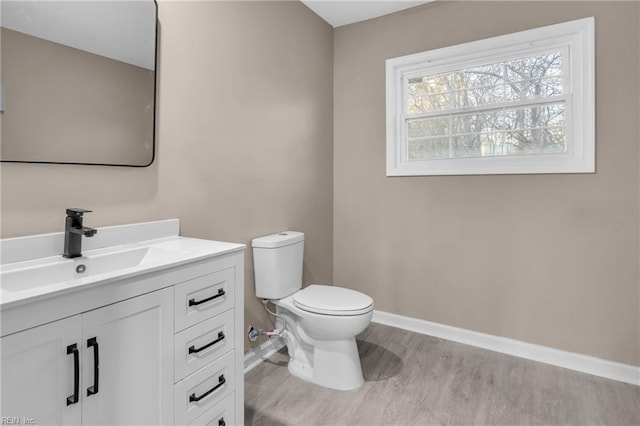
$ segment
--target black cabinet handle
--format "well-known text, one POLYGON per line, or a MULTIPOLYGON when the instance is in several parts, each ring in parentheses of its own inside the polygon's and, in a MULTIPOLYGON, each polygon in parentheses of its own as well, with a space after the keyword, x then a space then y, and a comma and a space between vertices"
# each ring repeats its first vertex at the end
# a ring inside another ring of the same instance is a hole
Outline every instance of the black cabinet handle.
POLYGON ((87 340, 87 347, 89 348, 93 347, 94 361, 94 382, 93 386, 89 387, 87 390, 87 397, 98 393, 99 389, 99 347, 96 336, 87 340))
POLYGON ((218 338, 211 342, 201 347, 196 349, 195 346, 190 346, 188 350, 189 354, 196 353, 198 353, 225 339, 225 334, 221 330, 218 334, 218 338))
POLYGON ((226 383, 226 379, 225 379, 224 375, 220 375, 218 384, 203 394, 198 397, 196 397, 195 393, 191 394, 189 398, 189 402, 197 402, 203 399, 222 386, 226 383))
POLYGON ((66 398, 66 406, 70 405, 75 404, 79 401, 79 353, 76 343, 71 345, 67 346, 67 355, 73 354, 74 358, 74 394, 66 398))
POLYGON ((218 293, 213 296, 210 297, 199 301, 197 301, 194 299, 190 299, 188 303, 189 306, 194 306, 202 304, 223 296, 225 295, 225 290, 221 287, 218 291, 218 293))
POLYGON ((218 426, 226 426, 226 423, 223 417, 221 418, 220 418, 218 422, 218 426))

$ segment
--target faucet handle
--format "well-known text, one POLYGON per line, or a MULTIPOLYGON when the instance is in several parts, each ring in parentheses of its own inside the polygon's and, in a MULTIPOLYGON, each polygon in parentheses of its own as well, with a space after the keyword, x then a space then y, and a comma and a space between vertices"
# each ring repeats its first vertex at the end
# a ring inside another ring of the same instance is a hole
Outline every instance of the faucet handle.
POLYGON ((79 208, 67 208, 66 211, 67 216, 72 217, 82 217, 84 213, 92 212, 92 210, 90 210, 79 208))

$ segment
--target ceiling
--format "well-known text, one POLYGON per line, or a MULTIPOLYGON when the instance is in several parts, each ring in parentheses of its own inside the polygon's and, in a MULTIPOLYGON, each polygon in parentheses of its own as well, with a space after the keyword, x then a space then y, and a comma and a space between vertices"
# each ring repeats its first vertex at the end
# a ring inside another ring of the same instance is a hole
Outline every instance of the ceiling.
MULTIPOLYGON (((147 46, 154 46, 155 26, 155 19, 149 20, 148 16, 154 16, 156 10, 148 11, 155 6, 152 1, 121 1, 115 2, 83 1, 12 1, 2 0, 2 22, 2 26, 31 35, 150 69, 154 67, 155 51, 147 46), (83 28, 82 36, 78 37, 81 32, 78 28, 83 28), (122 7, 129 8, 123 12, 122 7), (117 9, 111 6, 118 5, 117 9)), ((433 1, 426 0, 300 0, 332 26, 337 27, 385 15, 433 1)))
POLYGON ((378 1, 362 0, 301 0, 303 3, 335 28, 341 26, 385 15, 430 2, 435 0, 415 0, 411 1, 399 0, 382 0, 378 1))

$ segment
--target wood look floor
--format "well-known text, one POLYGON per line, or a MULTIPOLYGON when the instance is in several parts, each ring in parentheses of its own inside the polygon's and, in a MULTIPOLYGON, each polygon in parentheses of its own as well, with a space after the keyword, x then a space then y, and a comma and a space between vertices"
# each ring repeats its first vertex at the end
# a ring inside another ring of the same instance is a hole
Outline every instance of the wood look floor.
POLYGON ((373 323, 357 338, 365 380, 364 386, 355 391, 333 391, 305 382, 290 375, 286 366, 288 358, 284 349, 249 372, 245 378, 245 425, 557 425, 640 425, 640 387, 423 335, 373 323))

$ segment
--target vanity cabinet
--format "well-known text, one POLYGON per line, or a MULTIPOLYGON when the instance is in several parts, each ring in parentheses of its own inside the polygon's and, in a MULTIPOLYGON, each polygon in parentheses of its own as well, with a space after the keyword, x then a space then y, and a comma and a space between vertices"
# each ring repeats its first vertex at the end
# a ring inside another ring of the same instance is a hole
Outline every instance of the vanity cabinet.
POLYGON ((69 425, 80 424, 82 411, 79 404, 67 405, 67 398, 74 394, 74 360, 72 354, 67 354, 67 348, 80 350, 79 344, 81 340, 81 317, 75 316, 4 337, 0 341, 2 352, 0 368, 2 378, 1 405, 3 418, 18 418, 21 424, 29 424, 31 419, 36 424, 56 424, 69 425))
POLYGON ((37 424, 171 424, 173 419, 171 407, 173 396, 172 376, 173 356, 171 349, 173 338, 173 289, 167 288, 2 338, 2 415, 21 418, 23 424, 30 418, 37 424))
POLYGON ((173 341, 173 293, 170 287, 92 311, 82 315, 82 384, 80 389, 82 405, 82 424, 118 425, 171 424, 173 419, 171 407, 173 396, 172 382, 173 354, 171 348, 173 341), (91 389, 96 393, 89 395, 91 389))
POLYGON ((218 425, 235 424, 234 410, 226 410, 224 402, 227 398, 234 399, 234 394, 237 387, 236 362, 236 334, 235 319, 237 310, 235 306, 235 268, 226 268, 210 274, 179 284, 175 288, 175 424, 184 425, 201 422, 200 416, 213 418, 203 423, 218 425))
MULTIPOLYGON (((1 417, 14 419, 22 424, 70 425, 77 424, 132 425, 152 424, 157 425, 223 425, 244 424, 243 351, 243 245, 217 244, 225 251, 220 255, 207 255, 164 269, 112 281, 57 296, 18 305, 3 310, 3 336, 1 340, 1 417)), ((206 253, 211 242, 180 238, 180 244, 192 244, 206 253)))

